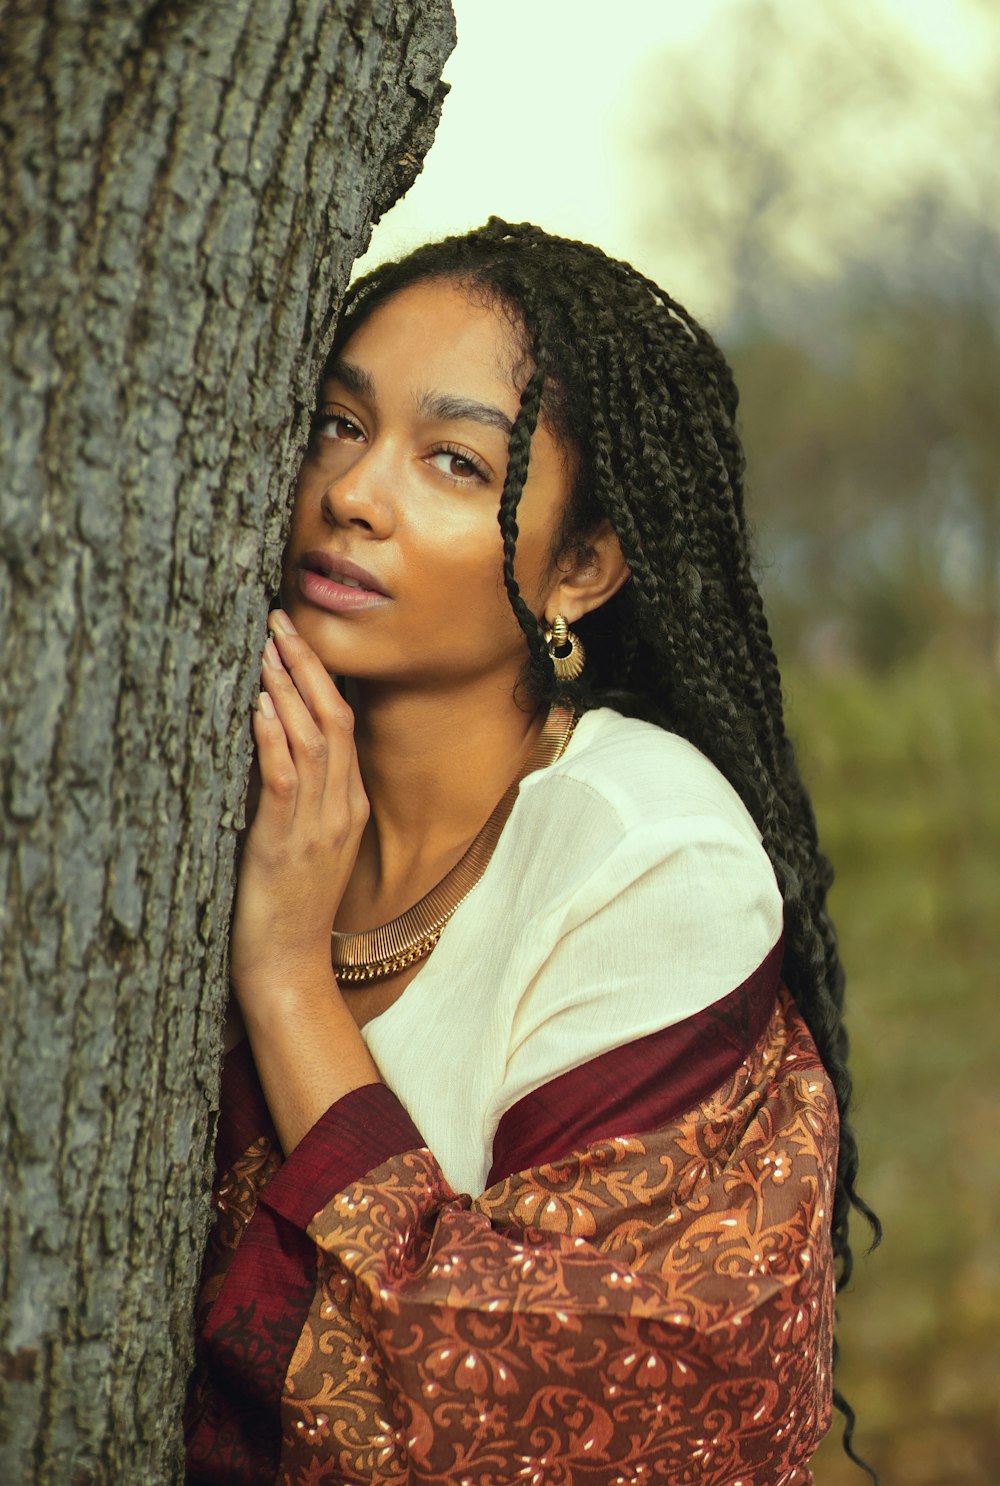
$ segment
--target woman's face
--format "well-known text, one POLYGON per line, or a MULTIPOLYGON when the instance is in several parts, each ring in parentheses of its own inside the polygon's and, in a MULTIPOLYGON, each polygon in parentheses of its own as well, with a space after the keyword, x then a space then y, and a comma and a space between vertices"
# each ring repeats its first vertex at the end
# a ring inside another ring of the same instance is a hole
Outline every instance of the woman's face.
MULTIPOLYGON (((506 469, 508 436, 520 404, 511 369, 520 356, 505 318, 473 302, 450 280, 411 285, 379 307, 344 346, 339 364, 323 386, 318 420, 298 478, 290 538, 283 561, 283 601, 297 627, 333 675, 431 688, 452 688, 470 681, 492 681, 510 696, 526 655, 526 642, 510 606, 502 579, 503 552, 497 512, 506 469)), ((533 438, 529 470, 518 512, 517 579, 527 604, 541 617, 559 581, 549 559, 570 487, 570 472, 561 446, 540 423, 533 438)))

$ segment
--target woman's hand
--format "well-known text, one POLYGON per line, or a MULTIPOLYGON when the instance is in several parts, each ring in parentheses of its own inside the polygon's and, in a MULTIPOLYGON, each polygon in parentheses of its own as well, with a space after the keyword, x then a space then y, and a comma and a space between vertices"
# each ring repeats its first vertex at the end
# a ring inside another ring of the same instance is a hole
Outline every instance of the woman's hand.
POLYGON ((260 702, 253 721, 259 779, 257 808, 243 844, 231 941, 231 982, 249 1037, 259 1078, 285 1154, 289 1154, 329 1107, 352 1090, 379 1081, 379 1072, 341 995, 332 969, 330 936, 335 914, 353 867, 369 807, 360 776, 353 736, 353 716, 317 657, 280 610, 271 616, 272 634, 265 651, 260 702))
POLYGON ((257 809, 243 846, 231 940, 231 981, 245 1013, 253 999, 281 994, 282 988, 309 981, 322 974, 332 980, 330 938, 334 917, 354 864, 369 808, 359 771, 353 736, 353 715, 318 658, 281 610, 271 615, 272 633, 265 649, 260 700, 253 719, 260 782, 257 809))

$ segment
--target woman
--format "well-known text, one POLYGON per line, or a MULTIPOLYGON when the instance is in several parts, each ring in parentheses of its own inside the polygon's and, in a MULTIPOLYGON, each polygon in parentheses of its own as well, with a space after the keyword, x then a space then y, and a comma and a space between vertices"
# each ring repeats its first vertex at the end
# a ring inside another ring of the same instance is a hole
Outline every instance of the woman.
POLYGON ((839 960, 824 901, 830 878, 782 723, 778 672, 749 565, 732 378, 711 339, 654 285, 597 250, 498 221, 378 270, 351 290, 326 370, 311 444, 302 468, 254 725, 261 795, 243 852, 230 954, 234 999, 224 1071, 213 1234, 199 1304, 199 1362, 188 1411, 190 1482, 809 1482, 807 1460, 830 1422, 834 1269, 849 1277, 848 1207, 857 1205, 839 960))

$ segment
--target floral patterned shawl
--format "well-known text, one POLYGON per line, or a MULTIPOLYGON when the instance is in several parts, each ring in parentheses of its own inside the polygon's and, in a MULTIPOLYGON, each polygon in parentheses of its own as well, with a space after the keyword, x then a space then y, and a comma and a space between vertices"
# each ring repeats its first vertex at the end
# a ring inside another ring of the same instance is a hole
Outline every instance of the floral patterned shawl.
POLYGON ((829 1425, 834 1291, 829 1218, 837 1148, 836 1106, 830 1085, 800 1014, 776 978, 781 957, 720 1004, 653 1038, 607 1055, 537 1091, 499 1132, 489 1187, 475 1198, 455 1194, 391 1091, 377 1084, 341 1099, 284 1163, 245 1046, 227 1058, 216 1192, 217 1220, 206 1261, 198 1315, 199 1363, 189 1399, 189 1486, 329 1486, 338 1483, 564 1486, 809 1486, 808 1460, 829 1425))

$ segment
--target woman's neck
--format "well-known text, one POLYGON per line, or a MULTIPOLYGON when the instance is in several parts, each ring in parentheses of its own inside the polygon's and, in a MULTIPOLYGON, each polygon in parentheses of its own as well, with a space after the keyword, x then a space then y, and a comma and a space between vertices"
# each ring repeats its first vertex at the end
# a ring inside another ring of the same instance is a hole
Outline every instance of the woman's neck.
POLYGON ((357 717, 355 733, 360 769, 372 811, 344 907, 352 916, 367 902, 399 903, 397 913, 421 896, 454 864, 481 828, 510 783, 531 757, 544 723, 545 711, 531 715, 498 690, 495 677, 455 694, 349 685, 346 691, 357 717))

